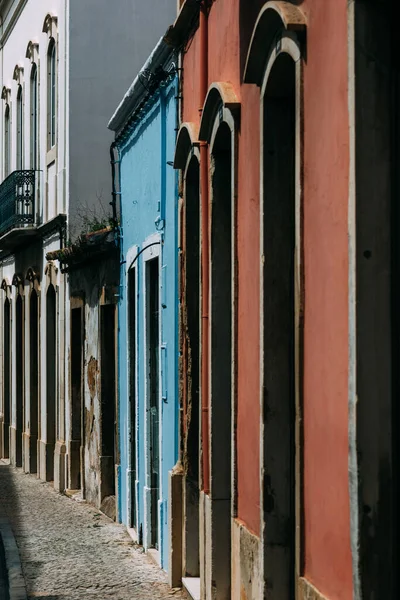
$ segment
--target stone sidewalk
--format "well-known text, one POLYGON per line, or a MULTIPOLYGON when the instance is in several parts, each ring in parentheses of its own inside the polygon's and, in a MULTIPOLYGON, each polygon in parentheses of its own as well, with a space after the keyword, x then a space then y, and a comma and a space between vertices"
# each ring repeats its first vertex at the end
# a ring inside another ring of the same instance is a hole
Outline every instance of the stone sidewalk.
POLYGON ((161 600, 167 598, 182 598, 181 591, 168 588, 165 574, 144 554, 141 548, 135 546, 123 527, 114 523, 86 503, 77 502, 55 492, 49 484, 42 483, 33 476, 24 474, 20 469, 14 469, 0 459, 0 516, 6 516, 13 530, 19 549, 29 599, 40 598, 44 600, 106 600, 110 598, 117 600, 161 600))

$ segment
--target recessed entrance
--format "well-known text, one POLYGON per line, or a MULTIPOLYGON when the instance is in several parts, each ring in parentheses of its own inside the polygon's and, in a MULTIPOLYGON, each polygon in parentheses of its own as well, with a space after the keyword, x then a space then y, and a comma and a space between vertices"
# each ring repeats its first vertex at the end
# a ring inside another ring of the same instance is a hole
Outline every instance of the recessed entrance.
POLYGON ((264 541, 264 574, 265 592, 271 600, 292 600, 295 596, 295 359, 295 152, 296 125, 295 120, 295 63, 289 55, 281 53, 276 60, 269 77, 263 103, 263 161, 262 272, 262 334, 263 338, 262 351, 263 360, 262 371, 263 396, 262 409, 263 437, 263 499, 264 529, 262 533, 264 541))
POLYGON ((3 458, 9 458, 10 438, 10 431, 9 433, 11 410, 11 308, 9 299, 5 298, 4 306, 3 344, 3 392, 4 426, 3 449, 3 458))
POLYGON ((137 528, 136 510, 137 506, 136 489, 137 470, 136 465, 137 454, 136 449, 137 438, 136 433, 137 422, 136 415, 136 324, 137 318, 136 314, 137 308, 136 296, 137 292, 136 287, 136 268, 130 268, 128 275, 128 291, 129 295, 128 302, 128 317, 129 339, 129 392, 130 414, 130 436, 129 440, 130 454, 130 527, 137 528))
POLYGON ((185 289, 187 352, 187 396, 185 414, 185 446, 184 450, 185 470, 185 513, 184 542, 185 546, 184 569, 186 577, 200 577, 199 526, 199 480, 200 410, 200 225, 199 162, 195 156, 190 161, 186 174, 185 190, 185 289))
POLYGON ((101 372, 101 479, 100 500, 102 504, 102 510, 111 517, 115 517, 115 483, 116 443, 116 336, 115 313, 115 305, 110 304, 100 306, 101 356, 101 362, 100 366, 101 372))
POLYGON ((54 456, 56 437, 56 375, 57 371, 56 330, 56 293, 53 285, 49 285, 46 296, 46 441, 47 445, 46 454, 46 481, 52 481, 54 477, 54 456))
POLYGON ((84 472, 82 463, 84 455, 83 432, 83 353, 84 335, 83 318, 84 310, 82 305, 71 309, 71 427, 70 460, 70 480, 69 485, 70 489, 75 490, 81 489, 84 479, 84 472))
POLYGON ((148 421, 149 443, 149 466, 150 500, 150 533, 149 540, 151 547, 158 549, 158 535, 159 531, 158 514, 158 506, 160 479, 159 425, 159 369, 160 354, 159 347, 160 343, 159 322, 159 262, 156 258, 146 262, 146 321, 147 359, 148 421))
POLYGON ((15 462, 16 466, 21 467, 22 465, 22 443, 23 421, 24 401, 23 403, 24 387, 24 306, 22 296, 18 293, 16 301, 16 328, 15 332, 16 338, 16 408, 15 422, 16 426, 16 439, 15 462))
POLYGON ((211 484, 210 488, 212 517, 212 584, 216 600, 229 600, 231 596, 231 532, 232 504, 231 500, 232 478, 232 302, 232 279, 233 275, 232 244, 232 132, 226 123, 222 123, 217 132, 212 151, 212 204, 211 227, 211 390, 210 406, 211 415, 211 484))
POLYGON ((32 290, 30 298, 30 327, 29 331, 30 337, 29 341, 30 359, 30 398, 29 396, 30 408, 29 412, 30 418, 29 424, 30 438, 30 461, 29 468, 31 473, 37 473, 37 451, 39 403, 38 385, 39 371, 39 325, 38 302, 38 296, 36 290, 32 290))

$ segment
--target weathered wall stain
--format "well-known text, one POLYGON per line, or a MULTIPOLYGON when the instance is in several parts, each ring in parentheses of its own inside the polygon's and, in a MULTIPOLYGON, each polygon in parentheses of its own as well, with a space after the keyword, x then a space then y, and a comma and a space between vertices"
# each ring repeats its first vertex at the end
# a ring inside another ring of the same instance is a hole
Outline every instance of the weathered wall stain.
POLYGON ((93 400, 96 394, 97 383, 98 371, 98 361, 91 355, 87 368, 87 378, 90 395, 91 400, 93 400))

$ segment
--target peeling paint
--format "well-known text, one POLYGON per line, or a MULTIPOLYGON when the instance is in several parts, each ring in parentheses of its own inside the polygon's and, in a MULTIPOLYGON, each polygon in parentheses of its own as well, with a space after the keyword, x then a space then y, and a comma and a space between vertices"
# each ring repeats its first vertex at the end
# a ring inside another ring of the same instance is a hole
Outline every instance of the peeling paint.
POLYGON ((87 368, 87 378, 89 389, 91 400, 93 400, 96 394, 97 387, 98 367, 98 361, 91 355, 87 368))

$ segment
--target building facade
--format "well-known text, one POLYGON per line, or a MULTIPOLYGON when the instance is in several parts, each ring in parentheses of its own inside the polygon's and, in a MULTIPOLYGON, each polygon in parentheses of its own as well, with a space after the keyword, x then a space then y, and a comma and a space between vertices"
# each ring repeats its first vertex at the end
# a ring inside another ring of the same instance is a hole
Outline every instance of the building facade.
POLYGON ((178 357, 177 349, 178 315, 177 177, 173 164, 178 114, 177 109, 177 64, 172 49, 161 39, 129 89, 110 122, 109 127, 116 132, 114 154, 117 165, 115 187, 120 190, 121 214, 121 260, 119 316, 119 419, 120 436, 119 519, 134 531, 134 535, 146 550, 152 551, 163 570, 169 570, 169 524, 169 472, 176 463, 178 452, 178 357))
POLYGON ((112 263, 119 242, 113 231, 118 220, 109 205, 111 199, 109 147, 113 138, 106 126, 110 113, 168 23, 176 7, 174 0, 163 2, 156 13, 146 4, 125 0, 112 7, 109 2, 80 2, 72 0, 41 1, 39 10, 35 0, 4 0, 0 2, 2 115, 0 122, 2 150, 0 196, 0 265, 2 286, 1 321, 3 331, 0 406, 2 456, 10 457, 11 463, 54 483, 56 490, 82 490, 88 500, 100 507, 104 500, 115 495, 116 435, 116 297, 118 286, 118 258, 112 263), (105 262, 94 269, 86 263, 94 256, 105 262), (114 365, 114 378, 105 366, 105 360, 114 365), (114 33, 112 44, 104 43, 110 30, 114 33), (98 229, 105 229, 104 235, 87 236, 98 229), (111 331, 115 345, 101 333, 111 331), (109 354, 102 353, 101 348, 107 347, 109 354))
POLYGON ((169 574, 171 586, 183 585, 194 600, 349 600, 398 598, 399 406, 400 377, 397 365, 400 351, 399 288, 399 85, 394 6, 389 0, 178 0, 178 17, 142 66, 176 8, 175 0, 154 8, 154 3, 41 0, 0 0, 1 165, 0 204, 0 451, 11 463, 54 483, 56 490, 81 490, 87 499, 124 523, 169 574), (105 123, 137 72, 136 78, 116 110, 107 130, 105 123), (109 144, 114 181, 110 186, 109 144))
POLYGON ((167 38, 182 48, 183 109, 174 162, 182 176, 182 305, 181 324, 183 439, 181 446, 182 490, 175 509, 183 508, 181 537, 175 536, 174 584, 181 578, 194 598, 340 599, 397 597, 396 568, 397 557, 398 449, 396 429, 398 377, 392 369, 398 353, 397 301, 398 235, 398 73, 394 43, 393 9, 389 2, 245 1, 218 0, 198 3, 185 0, 167 38))
POLYGON ((34 2, 27 2, 22 9, 16 2, 2 2, 0 8, 2 20, 1 55, 2 116, 0 120, 2 147, 0 202, 2 305, 1 316, 3 336, 2 401, 2 455, 10 458, 12 464, 38 474, 41 478, 54 481, 59 490, 63 485, 66 431, 67 364, 65 360, 67 288, 65 280, 55 266, 44 259, 46 252, 58 247, 66 235, 67 193, 68 182, 66 174, 68 158, 66 86, 67 70, 67 41, 64 33, 69 16, 63 2, 47 2, 39 12, 34 2))

